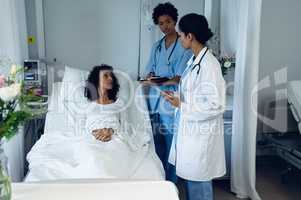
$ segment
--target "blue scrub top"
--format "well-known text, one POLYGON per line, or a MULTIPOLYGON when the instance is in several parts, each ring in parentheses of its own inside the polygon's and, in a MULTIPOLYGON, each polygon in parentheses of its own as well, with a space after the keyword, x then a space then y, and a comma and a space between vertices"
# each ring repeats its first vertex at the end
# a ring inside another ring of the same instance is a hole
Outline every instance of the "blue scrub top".
MULTIPOLYGON (((179 39, 175 42, 170 45, 168 49, 166 49, 165 44, 165 40, 160 39, 159 41, 155 42, 153 46, 151 51, 151 55, 145 71, 146 75, 152 72, 157 76, 164 77, 172 78, 176 76, 181 76, 185 69, 187 65, 188 60, 191 58, 192 54, 191 50, 187 50, 183 48, 179 39), (174 48, 172 55, 171 53, 173 48, 174 48), (170 59, 168 60, 169 55, 170 59)), ((176 91, 178 86, 152 86, 149 91, 149 109, 151 113, 157 113, 170 115, 174 115, 174 109, 172 105, 168 102, 160 95, 159 91, 153 87, 157 87, 161 90, 167 90, 176 91)))

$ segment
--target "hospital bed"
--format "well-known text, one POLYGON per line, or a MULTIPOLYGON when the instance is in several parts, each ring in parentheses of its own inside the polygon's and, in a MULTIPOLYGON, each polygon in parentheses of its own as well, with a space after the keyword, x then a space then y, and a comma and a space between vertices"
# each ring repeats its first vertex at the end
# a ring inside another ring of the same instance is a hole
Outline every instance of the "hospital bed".
MULTIPOLYGON (((160 161, 155 151, 150 122, 145 101, 145 99, 141 98, 140 92, 142 91, 138 83, 131 82, 131 84, 121 76, 117 75, 120 85, 119 98, 129 99, 130 102, 127 110, 130 123, 138 125, 138 131, 142 134, 149 136, 150 140, 140 147, 135 155, 138 159, 135 167, 131 173, 126 179, 135 180, 165 180, 165 175, 164 170, 160 161), (129 93, 133 94, 134 98, 130 97, 129 93)), ((62 91, 65 81, 65 75, 63 80, 64 81, 54 83, 52 87, 52 92, 50 98, 50 103, 48 108, 48 112, 46 116, 45 128, 44 133, 41 138, 33 147, 29 153, 29 156, 33 151, 35 154, 34 158, 29 159, 29 171, 25 179, 25 182, 45 181, 49 181, 48 179, 42 178, 41 173, 43 173, 43 169, 32 166, 32 163, 39 162, 39 156, 41 158, 47 154, 47 144, 53 142, 49 140, 60 138, 62 134, 68 135, 69 133, 79 134, 75 132, 82 127, 78 127, 80 123, 70 124, 68 114, 66 116, 66 109, 63 102, 62 97, 67 91, 62 91)), ((80 70, 69 68, 65 68, 65 74, 67 73, 70 81, 70 76, 74 84, 74 87, 78 87, 75 83, 81 82, 82 84, 86 79, 87 71, 80 70)), ((91 175, 88 177, 81 177, 89 179, 91 178, 104 179, 108 177, 98 177, 91 175)), ((41 166, 47 167, 47 165, 51 165, 51 162, 45 162, 41 166)), ((116 175, 116 180, 125 178, 126 177, 116 175)), ((83 84, 81 86, 80 93, 77 95, 82 95, 83 84)), ((69 136, 62 136, 65 138, 69 136)))
MULTIPOLYGON (((284 175, 289 174, 292 169, 291 165, 296 168, 301 170, 301 113, 301 81, 292 81, 288 83, 287 92, 288 100, 288 104, 294 118, 297 123, 299 131, 284 133, 277 133, 265 134, 265 138, 271 146, 275 148, 277 155, 286 161, 290 165, 283 174, 284 175)), ((283 180, 286 177, 282 176, 283 180)))

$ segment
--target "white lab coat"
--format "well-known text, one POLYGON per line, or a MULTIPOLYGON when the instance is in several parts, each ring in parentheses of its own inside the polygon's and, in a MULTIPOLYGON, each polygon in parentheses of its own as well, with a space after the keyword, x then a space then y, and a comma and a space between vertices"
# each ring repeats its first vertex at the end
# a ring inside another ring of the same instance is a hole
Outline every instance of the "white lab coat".
POLYGON ((220 64, 210 51, 207 51, 200 64, 200 71, 197 75, 198 67, 192 70, 193 66, 198 63, 205 52, 206 48, 204 48, 195 59, 191 58, 188 63, 179 87, 181 100, 181 105, 179 109, 180 114, 178 132, 174 138, 169 157, 169 162, 176 166, 176 172, 178 176, 187 180, 198 181, 209 181, 217 177, 223 176, 226 172, 225 163, 224 141, 223 128, 223 114, 225 106, 225 82, 222 75, 220 64))

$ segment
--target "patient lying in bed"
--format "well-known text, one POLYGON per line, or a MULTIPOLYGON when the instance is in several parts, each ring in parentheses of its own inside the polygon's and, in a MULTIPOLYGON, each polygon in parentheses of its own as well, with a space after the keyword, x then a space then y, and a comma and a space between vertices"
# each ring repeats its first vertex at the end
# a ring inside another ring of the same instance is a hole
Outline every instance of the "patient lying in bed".
POLYGON ((33 171, 27 179, 29 181, 52 180, 63 179, 86 178, 130 178, 133 174, 147 153, 147 148, 141 148, 137 152, 137 143, 135 135, 126 122, 126 114, 124 111, 124 102, 117 98, 119 87, 118 81, 114 75, 113 70, 110 66, 102 65, 93 68, 88 78, 85 95, 89 100, 88 105, 84 111, 86 117, 84 134, 71 136, 60 134, 56 134, 44 136, 41 139, 34 147, 28 155, 27 158, 30 164, 29 169, 33 171))

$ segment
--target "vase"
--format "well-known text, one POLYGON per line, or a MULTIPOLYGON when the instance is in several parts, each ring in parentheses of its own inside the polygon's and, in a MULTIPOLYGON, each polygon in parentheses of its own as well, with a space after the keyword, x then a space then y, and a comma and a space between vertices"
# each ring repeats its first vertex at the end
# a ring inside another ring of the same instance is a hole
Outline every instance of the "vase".
POLYGON ((4 143, 2 139, 0 139, 0 200, 11 200, 11 181, 8 172, 8 160, 5 154, 3 147, 3 143, 4 143))

